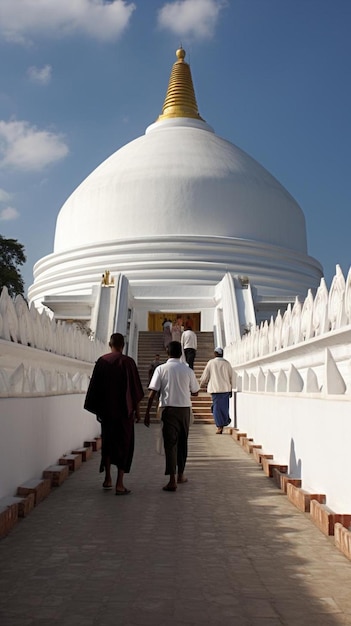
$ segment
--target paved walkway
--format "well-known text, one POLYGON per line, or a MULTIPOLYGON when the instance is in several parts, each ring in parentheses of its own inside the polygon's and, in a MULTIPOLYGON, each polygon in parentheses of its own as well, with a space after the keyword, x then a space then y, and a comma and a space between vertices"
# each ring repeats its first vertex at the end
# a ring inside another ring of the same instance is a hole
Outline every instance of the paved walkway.
POLYGON ((0 543, 0 620, 1 626, 175 626, 279 626, 335 626, 351 624, 351 564, 303 513, 299 512, 263 473, 253 460, 228 435, 216 436, 214 426, 196 425, 192 427, 187 473, 190 481, 179 487, 176 493, 162 493, 164 459, 155 452, 156 425, 147 430, 141 423, 136 428, 137 441, 134 465, 126 483, 134 492, 122 498, 101 489, 102 478, 98 473, 99 453, 45 500, 0 543))

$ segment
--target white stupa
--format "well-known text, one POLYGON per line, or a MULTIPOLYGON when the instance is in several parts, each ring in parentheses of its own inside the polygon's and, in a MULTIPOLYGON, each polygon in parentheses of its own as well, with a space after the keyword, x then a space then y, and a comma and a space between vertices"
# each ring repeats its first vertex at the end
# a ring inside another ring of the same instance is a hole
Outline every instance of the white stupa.
POLYGON ((71 317, 84 317, 83 302, 90 303, 94 286, 100 284, 102 274, 108 269, 112 275, 123 274, 129 281, 131 306, 144 311, 144 320, 140 326, 146 325, 147 311, 209 311, 216 306, 216 287, 227 273, 251 284, 255 297, 255 306, 261 319, 298 295, 304 297, 309 288, 317 288, 322 274, 321 265, 307 254, 305 218, 301 209, 284 187, 257 162, 235 145, 216 135, 214 131, 199 115, 189 66, 185 61, 185 51, 179 49, 174 63, 162 112, 157 121, 147 128, 145 134, 119 149, 92 172, 76 189, 61 208, 57 220, 53 253, 39 260, 34 267, 34 283, 29 290, 29 298, 39 306, 44 302, 60 317, 69 304, 71 317))

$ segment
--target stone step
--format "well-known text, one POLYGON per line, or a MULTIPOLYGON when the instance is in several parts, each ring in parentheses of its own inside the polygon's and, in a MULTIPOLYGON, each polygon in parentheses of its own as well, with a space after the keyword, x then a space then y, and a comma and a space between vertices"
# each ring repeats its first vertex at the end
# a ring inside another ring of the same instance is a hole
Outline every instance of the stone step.
POLYGON ((62 456, 59 460, 59 464, 62 465, 68 465, 69 469, 70 472, 74 472, 76 471, 81 467, 82 463, 82 455, 80 454, 69 454, 62 456))
POLYGON ((7 506, 17 505, 18 509, 18 516, 23 518, 27 516, 31 512, 35 505, 35 498, 33 493, 31 493, 26 496, 12 496, 4 497, 0 499, 0 508, 7 506))
POLYGON ((43 472, 43 478, 50 479, 52 487, 57 487, 61 485, 68 478, 69 474, 69 469, 68 465, 57 464, 59 465, 53 465, 46 468, 43 472))
POLYGON ((72 454, 80 454, 82 457, 82 461, 85 462, 91 458, 93 451, 91 447, 89 446, 87 447, 83 447, 77 448, 71 451, 72 454))
MULTIPOLYGON (((146 395, 140 404, 140 414, 142 420, 146 409, 148 392, 147 388, 148 384, 148 369, 156 354, 160 355, 161 362, 166 362, 168 357, 163 347, 163 332, 143 331, 139 333, 138 354, 138 368, 142 384, 146 395)), ((198 343, 198 347, 194 367, 195 376, 199 380, 209 359, 213 358, 214 345, 212 332, 196 332, 198 343)), ((211 396, 203 389, 198 396, 192 398, 192 403, 194 418, 196 423, 213 423, 211 411, 211 396)), ((157 405, 154 403, 150 415, 152 421, 156 420, 157 405)))
POLYGON ((0 539, 8 535, 18 521, 18 504, 13 504, 10 506, 0 506, 0 539))
POLYGON ((25 497, 29 494, 34 494, 34 501, 35 507, 45 498, 50 494, 51 488, 51 483, 50 479, 42 478, 44 479, 35 479, 27 481, 18 487, 17 492, 17 496, 25 496, 25 497))

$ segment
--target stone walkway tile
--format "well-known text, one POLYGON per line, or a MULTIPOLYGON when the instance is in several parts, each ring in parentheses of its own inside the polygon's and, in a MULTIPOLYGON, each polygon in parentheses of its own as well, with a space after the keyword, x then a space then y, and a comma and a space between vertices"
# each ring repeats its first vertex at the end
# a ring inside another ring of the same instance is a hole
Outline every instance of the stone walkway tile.
POLYGON ((164 458, 156 453, 155 444, 157 425, 147 429, 141 424, 136 424, 136 448, 131 474, 126 477, 126 485, 133 490, 129 498, 116 498, 113 491, 102 490, 103 477, 98 472, 100 456, 98 452, 16 526, 0 544, 0 626, 118 626, 181 626, 351 626, 351 564, 315 526, 307 515, 298 511, 245 451, 229 436, 216 437, 214 426, 196 425, 192 427, 189 442, 189 458, 186 470, 189 482, 180 486, 175 494, 165 493, 164 458))

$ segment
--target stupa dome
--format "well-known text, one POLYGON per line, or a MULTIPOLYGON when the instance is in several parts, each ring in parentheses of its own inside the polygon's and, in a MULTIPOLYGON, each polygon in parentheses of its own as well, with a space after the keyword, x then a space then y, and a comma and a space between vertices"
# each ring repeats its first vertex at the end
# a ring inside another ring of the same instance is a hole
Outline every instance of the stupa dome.
POLYGON ((83 293, 99 281, 106 268, 113 272, 122 272, 128 279, 136 294, 150 289, 162 299, 162 289, 167 282, 171 294, 175 285, 195 285, 216 284, 226 272, 248 275, 259 291, 266 296, 292 297, 318 285, 322 272, 319 263, 307 255, 306 230, 303 212, 291 195, 269 172, 241 149, 217 135, 199 114, 189 66, 185 61, 185 52, 180 48, 173 66, 161 116, 146 130, 144 135, 122 147, 95 169, 76 189, 61 208, 57 219, 54 253, 37 262, 34 271, 35 281, 29 292, 32 299, 42 298, 44 294, 66 294, 83 293))
POLYGON ((306 252, 306 233, 304 216, 299 206, 279 182, 251 157, 231 143, 217 136, 205 122, 188 118, 172 118, 157 122, 148 128, 145 135, 127 144, 112 155, 87 177, 68 199, 60 211, 57 222, 54 251, 59 252, 87 244, 126 238, 173 235, 234 237, 257 241, 306 252))

